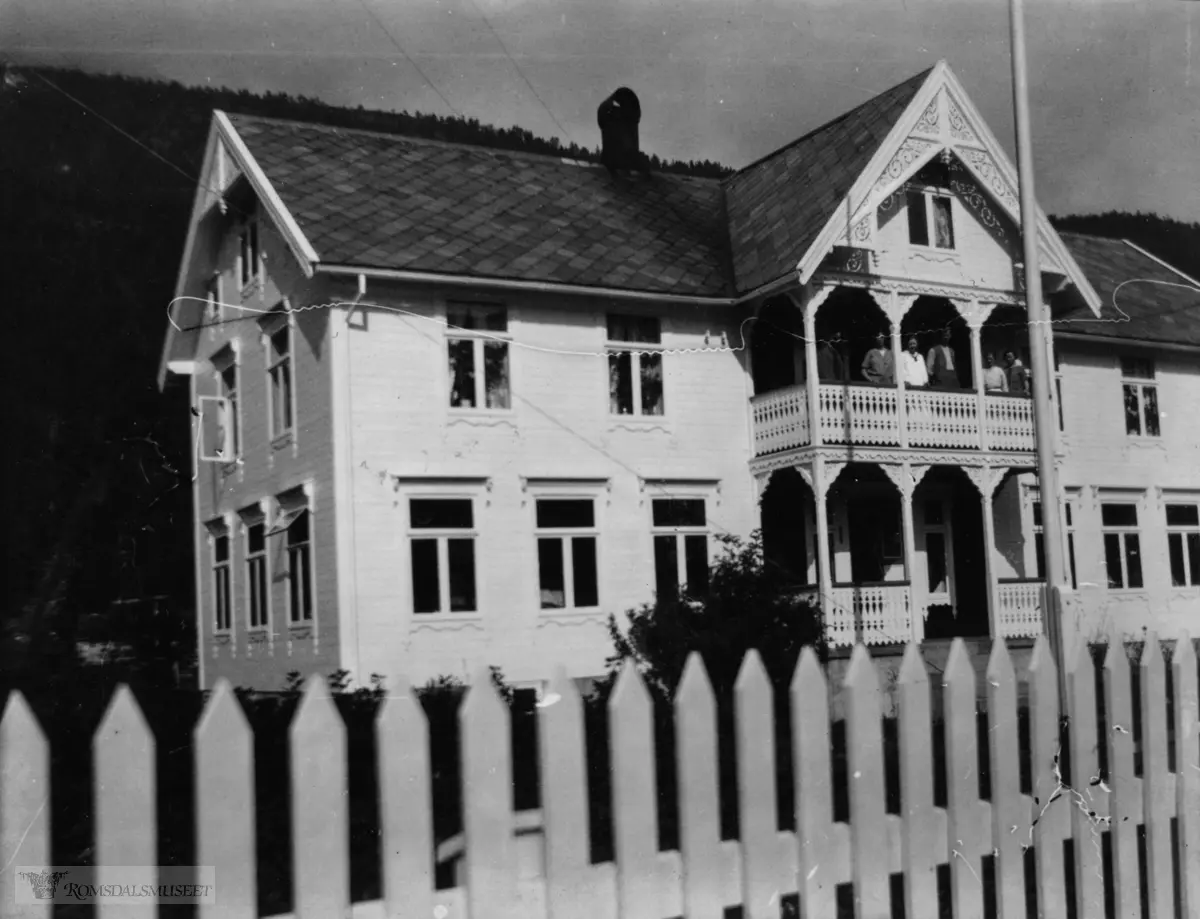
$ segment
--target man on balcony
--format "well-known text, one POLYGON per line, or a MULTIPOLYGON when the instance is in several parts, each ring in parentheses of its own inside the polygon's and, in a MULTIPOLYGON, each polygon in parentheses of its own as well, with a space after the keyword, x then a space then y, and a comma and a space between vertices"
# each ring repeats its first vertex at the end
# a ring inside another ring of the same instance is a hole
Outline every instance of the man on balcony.
POLYGON ((941 343, 930 349, 927 359, 927 367, 930 385, 940 389, 961 389, 955 364, 953 350, 950 344, 951 338, 951 330, 947 328, 942 331, 941 343))
POLYGON ((861 370, 864 379, 877 385, 894 385, 894 370, 893 357, 890 349, 885 347, 885 336, 882 332, 875 336, 875 345, 867 354, 863 362, 861 370))
POLYGON ((904 377, 905 385, 912 387, 923 387, 928 385, 929 379, 925 361, 920 357, 917 337, 910 337, 907 344, 907 349, 901 357, 901 366, 904 377))
POLYGON ((848 380, 848 375, 846 371, 846 362, 842 352, 843 348, 842 336, 840 331, 834 331, 829 338, 820 341, 817 353, 817 359, 818 379, 823 382, 844 382, 848 380))
POLYGON ((1007 392, 1009 387, 1006 375, 1003 369, 996 365, 993 354, 989 353, 985 355, 985 369, 984 376, 985 390, 991 392, 1007 392))
POLYGON ((1008 368, 1007 377, 1009 391, 1017 394, 1028 395, 1030 390, 1030 383, 1029 374, 1022 362, 1012 350, 1005 354, 1006 363, 1008 368))

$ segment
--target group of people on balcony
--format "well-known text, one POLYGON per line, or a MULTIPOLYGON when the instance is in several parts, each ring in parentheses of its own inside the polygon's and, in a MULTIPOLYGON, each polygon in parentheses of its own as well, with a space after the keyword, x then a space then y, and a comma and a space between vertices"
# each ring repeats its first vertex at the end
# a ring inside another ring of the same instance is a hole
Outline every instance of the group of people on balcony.
MULTIPOLYGON (((900 357, 900 367, 906 387, 958 390, 963 388, 958 373, 955 353, 951 343, 951 329, 943 329, 940 341, 921 356, 917 336, 909 336, 905 350, 900 357)), ((1030 376, 1022 362, 1012 349, 1004 353, 1004 367, 998 366, 994 355, 989 352, 984 357, 984 389, 989 392, 1010 392, 1028 396, 1030 389, 1030 376)), ((895 385, 895 364, 888 336, 881 332, 875 336, 875 345, 865 355, 860 370, 863 380, 881 386, 895 385)), ((818 379, 826 382, 849 381, 849 363, 845 356, 843 339, 840 331, 834 331, 830 338, 820 341, 817 352, 818 379)))

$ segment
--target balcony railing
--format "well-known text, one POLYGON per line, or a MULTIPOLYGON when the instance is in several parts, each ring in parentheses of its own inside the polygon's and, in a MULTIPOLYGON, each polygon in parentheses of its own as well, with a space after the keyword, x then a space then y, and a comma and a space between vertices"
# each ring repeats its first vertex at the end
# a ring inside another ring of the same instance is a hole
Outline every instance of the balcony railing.
POLYGON ((1001 638, 1035 637, 1042 634, 1042 618, 1041 607, 1044 582, 1039 579, 1001 579, 998 583, 997 629, 1001 638))
POLYGON ((864 644, 873 645, 908 642, 912 636, 910 584, 906 581, 881 583, 837 584, 832 587, 831 601, 826 611, 826 637, 831 645, 852 645, 860 641, 864 644))
POLYGON ((813 428, 819 433, 821 443, 872 446, 908 446, 926 448, 1019 452, 1035 450, 1032 400, 1023 396, 989 393, 984 396, 982 420, 980 416, 980 401, 976 392, 926 389, 905 389, 904 396, 905 435, 902 439, 898 392, 895 387, 848 383, 821 383, 818 390, 816 424, 810 419, 805 385, 791 386, 753 397, 752 405, 756 457, 812 444, 813 428))

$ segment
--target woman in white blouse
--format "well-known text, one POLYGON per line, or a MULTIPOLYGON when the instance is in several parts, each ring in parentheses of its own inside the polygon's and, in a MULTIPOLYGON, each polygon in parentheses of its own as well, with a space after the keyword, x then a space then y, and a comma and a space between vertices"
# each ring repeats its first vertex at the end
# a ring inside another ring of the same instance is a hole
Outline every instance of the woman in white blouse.
POLYGON ((929 378, 926 363, 919 353, 917 338, 912 336, 907 343, 907 349, 901 357, 901 365, 905 386, 922 387, 929 385, 929 378))

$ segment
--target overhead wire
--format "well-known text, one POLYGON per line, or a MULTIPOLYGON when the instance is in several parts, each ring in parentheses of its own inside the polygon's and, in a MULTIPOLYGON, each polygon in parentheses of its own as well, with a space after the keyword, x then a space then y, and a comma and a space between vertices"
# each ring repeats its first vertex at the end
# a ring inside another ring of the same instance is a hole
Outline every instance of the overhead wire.
POLYGON ((394 46, 432 89, 441 101, 458 117, 463 117, 461 112, 453 105, 424 70, 404 48, 369 5, 368 0, 359 0, 360 5, 394 46))

